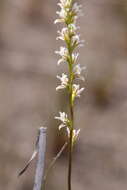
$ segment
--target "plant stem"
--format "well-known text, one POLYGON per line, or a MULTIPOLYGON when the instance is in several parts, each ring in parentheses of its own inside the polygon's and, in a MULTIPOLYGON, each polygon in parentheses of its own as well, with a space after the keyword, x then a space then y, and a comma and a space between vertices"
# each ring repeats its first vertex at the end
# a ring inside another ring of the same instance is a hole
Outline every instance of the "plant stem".
POLYGON ((70 131, 69 146, 69 155, 68 170, 68 190, 71 190, 71 181, 72 167, 72 144, 73 130, 73 108, 71 105, 70 109, 71 115, 72 127, 70 131))
MULTIPOLYGON (((69 101, 70 117, 71 124, 70 129, 69 145, 68 156, 68 190, 71 190, 71 180, 72 176, 71 178, 72 174, 72 157, 73 141, 73 137, 74 121, 74 116, 73 103, 72 99, 73 89, 72 90, 73 84, 73 66, 72 51, 71 43, 72 37, 70 37, 70 39, 69 43, 66 43, 69 55, 70 58, 68 63, 69 71, 70 78, 69 79, 69 101)), ((69 30, 69 24, 66 24, 69 30)))
MULTIPOLYGON (((72 149, 73 143, 72 145, 73 141, 72 143, 73 139, 73 135, 74 121, 74 113, 73 108, 72 95, 72 91, 73 79, 72 74, 73 76, 73 70, 72 63, 70 63, 70 70, 69 68, 70 74, 70 92, 69 101, 70 113, 71 127, 70 131, 69 146, 69 153, 68 168, 68 190, 71 190, 71 183, 72 167, 72 149)), ((72 60, 72 55, 70 52, 70 56, 72 60)))

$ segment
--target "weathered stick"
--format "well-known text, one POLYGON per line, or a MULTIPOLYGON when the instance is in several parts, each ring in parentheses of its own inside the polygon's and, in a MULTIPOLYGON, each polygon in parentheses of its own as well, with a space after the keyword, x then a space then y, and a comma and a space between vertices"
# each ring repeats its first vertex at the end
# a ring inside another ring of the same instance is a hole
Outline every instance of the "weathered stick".
POLYGON ((44 178, 44 183, 46 183, 46 180, 50 171, 55 164, 57 160, 61 155, 67 146, 68 144, 66 141, 65 143, 55 157, 54 157, 47 170, 45 173, 44 178))
POLYGON ((33 190, 41 190, 42 185, 43 181, 44 171, 45 160, 46 144, 46 129, 45 127, 41 127, 39 130, 39 134, 38 147, 38 157, 36 169, 35 176, 35 178, 33 190))

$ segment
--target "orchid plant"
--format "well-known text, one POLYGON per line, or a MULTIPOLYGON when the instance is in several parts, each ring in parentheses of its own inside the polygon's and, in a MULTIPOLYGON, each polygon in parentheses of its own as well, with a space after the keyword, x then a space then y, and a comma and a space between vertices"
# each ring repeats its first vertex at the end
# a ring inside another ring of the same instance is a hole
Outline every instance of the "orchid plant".
POLYGON ((56 51, 54 52, 60 56, 60 58, 57 64, 60 65, 61 63, 65 63, 68 67, 68 74, 62 73, 62 75, 57 77, 60 81, 60 86, 59 84, 56 88, 57 92, 59 90, 67 89, 69 101, 69 109, 70 111, 69 116, 64 112, 59 112, 59 116, 54 118, 62 122, 59 126, 59 130, 64 127, 66 129, 67 133, 69 149, 68 151, 69 155, 68 164, 68 190, 71 190, 71 184, 72 162, 72 155, 73 147, 74 143, 75 143, 80 131, 80 129, 74 129, 74 108, 75 98, 80 97, 81 93, 83 92, 85 88, 84 87, 80 88, 80 85, 76 83, 77 79, 79 79, 84 81, 84 77, 82 76, 82 72, 85 68, 86 67, 81 67, 79 63, 77 63, 77 61, 79 54, 80 53, 76 52, 77 47, 79 47, 83 46, 84 41, 80 40, 80 36, 77 31, 79 30, 79 28, 76 23, 79 16, 83 15, 82 14, 81 8, 82 6, 78 4, 75 0, 61 0, 58 4, 59 8, 60 6, 60 11, 55 12, 59 18, 55 20, 54 24, 58 23, 62 23, 64 26, 61 31, 58 31, 58 37, 55 39, 64 41, 65 45, 64 47, 60 47, 60 51, 56 51))

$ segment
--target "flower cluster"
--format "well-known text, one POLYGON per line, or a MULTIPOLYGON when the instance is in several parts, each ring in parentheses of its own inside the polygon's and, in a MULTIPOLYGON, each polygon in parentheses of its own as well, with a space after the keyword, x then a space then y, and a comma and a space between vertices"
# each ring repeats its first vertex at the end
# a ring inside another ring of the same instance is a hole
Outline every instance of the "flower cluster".
MULTIPOLYGON (((83 46, 84 41, 80 40, 80 36, 77 32, 79 28, 76 24, 77 19, 81 14, 82 16, 81 8, 82 6, 72 0, 59 0, 61 1, 57 4, 60 6, 60 11, 56 12, 59 17, 60 18, 56 19, 54 23, 62 23, 65 25, 61 31, 58 31, 58 37, 55 39, 64 41, 66 46, 65 47, 61 46, 59 51, 55 51, 55 53, 59 55, 60 57, 57 64, 60 65, 60 63, 66 63, 68 66, 69 70, 69 74, 62 73, 62 76, 57 76, 61 83, 60 85, 56 87, 56 90, 65 89, 69 90, 68 91, 69 97, 71 107, 73 107, 75 98, 80 96, 82 92, 83 92, 85 88, 80 88, 80 85, 75 83, 76 78, 84 81, 84 77, 82 75, 82 71, 86 68, 79 65, 81 64, 77 64, 77 59, 79 55, 79 53, 75 52, 75 48, 83 46)), ((75 130, 73 126, 72 116, 71 115, 69 120, 68 117, 66 113, 64 112, 59 112, 60 116, 54 118, 59 120, 62 122, 59 127, 60 130, 62 127, 66 127, 68 138, 71 136, 72 137, 72 141, 75 141, 80 131, 81 130, 75 130), (69 134, 72 133, 71 135, 69 134)))
POLYGON ((82 14, 81 7, 83 6, 76 4, 78 3, 74 3, 73 0, 60 0, 60 3, 57 4, 60 6, 61 10, 56 12, 60 18, 55 20, 54 24, 55 22, 55 24, 61 22, 68 24, 75 22, 79 15, 80 17, 82 14))
POLYGON ((57 90, 65 88, 68 86, 68 82, 69 80, 66 74, 62 73, 62 77, 58 76, 56 77, 61 81, 61 85, 57 86, 56 89, 57 90))
POLYGON ((59 117, 55 117, 55 119, 60 120, 62 122, 59 126, 59 130, 64 127, 66 127, 68 135, 69 133, 70 123, 70 119, 69 121, 67 114, 64 112, 59 112, 60 116, 59 117))
MULTIPOLYGON (((67 114, 64 112, 59 112, 60 116, 58 117, 56 117, 54 118, 61 121, 61 124, 59 126, 59 131, 60 129, 65 127, 65 128, 67 132, 68 137, 70 137, 70 134, 71 122, 68 118, 67 114)), ((77 130, 73 129, 73 133, 72 138, 73 144, 75 142, 77 138, 80 131, 80 129, 77 130)))

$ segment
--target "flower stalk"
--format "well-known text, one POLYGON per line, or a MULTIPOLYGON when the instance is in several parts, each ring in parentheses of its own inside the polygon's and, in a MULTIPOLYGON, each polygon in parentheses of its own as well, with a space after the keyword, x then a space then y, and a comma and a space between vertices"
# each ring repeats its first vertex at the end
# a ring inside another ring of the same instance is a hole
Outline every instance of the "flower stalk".
POLYGON ((81 14, 81 5, 79 5, 73 0, 60 0, 60 3, 57 4, 60 6, 60 11, 55 12, 58 14, 59 18, 55 20, 54 24, 59 23, 63 23, 65 27, 60 31, 58 31, 58 35, 57 40, 61 40, 65 42, 65 47, 60 47, 60 50, 55 52, 56 54, 60 55, 60 59, 58 60, 58 64, 59 66, 62 62, 68 65, 68 74, 62 73, 62 76, 57 76, 61 83, 56 89, 57 90, 63 89, 67 89, 68 93, 69 103, 69 107, 70 113, 68 119, 68 115, 64 112, 59 112, 60 116, 61 117, 55 117, 55 119, 57 119, 61 121, 62 122, 59 126, 59 130, 60 129, 64 127, 66 129, 68 138, 69 147, 68 151, 69 155, 68 162, 68 190, 71 190, 71 184, 72 164, 72 156, 73 146, 77 138, 80 131, 80 129, 76 130, 75 128, 74 130, 74 105, 75 99, 76 97, 80 97, 80 95, 84 89, 85 88, 80 88, 80 85, 74 82, 78 79, 84 80, 84 78, 81 74, 82 70, 86 69, 85 68, 80 66, 80 64, 77 64, 77 59, 79 55, 79 53, 75 52, 76 48, 82 46, 84 41, 80 40, 80 36, 77 34, 77 30, 80 28, 76 26, 77 17, 78 18, 81 14))

